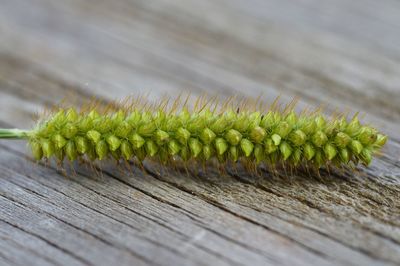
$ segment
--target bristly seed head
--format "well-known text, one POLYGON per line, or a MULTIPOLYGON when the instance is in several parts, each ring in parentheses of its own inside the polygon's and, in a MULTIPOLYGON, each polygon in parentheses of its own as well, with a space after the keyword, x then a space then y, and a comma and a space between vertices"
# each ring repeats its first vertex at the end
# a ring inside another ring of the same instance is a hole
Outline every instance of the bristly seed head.
POLYGON ((206 104, 190 112, 186 105, 179 111, 176 104, 170 111, 163 108, 153 110, 132 104, 130 108, 103 113, 94 107, 81 112, 75 108, 59 109, 37 125, 37 127, 27 134, 34 158, 37 160, 54 157, 61 161, 66 157, 71 162, 83 156, 91 160, 102 160, 109 157, 128 160, 136 158, 140 161, 150 157, 165 162, 178 157, 185 161, 193 159, 206 161, 216 157, 221 163, 243 159, 260 164, 278 164, 283 162, 295 166, 305 162, 318 168, 328 164, 343 165, 362 163, 369 166, 373 155, 377 153, 387 141, 387 137, 371 127, 361 125, 357 117, 348 122, 343 115, 329 120, 319 113, 297 114, 292 110, 282 112, 275 109, 264 111, 246 109, 244 105, 239 108, 226 106, 218 112, 206 104))

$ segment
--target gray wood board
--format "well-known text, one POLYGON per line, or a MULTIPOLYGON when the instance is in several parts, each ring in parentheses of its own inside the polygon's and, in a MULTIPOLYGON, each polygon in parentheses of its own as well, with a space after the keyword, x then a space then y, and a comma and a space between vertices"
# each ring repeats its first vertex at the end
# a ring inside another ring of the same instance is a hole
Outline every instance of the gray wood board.
POLYGON ((400 136, 400 34, 400 4, 395 1, 229 1, 225 0, 213 1, 52 1, 48 0, 10 1, 0 0, 0 127, 31 128, 34 114, 72 95, 78 102, 95 96, 108 102, 131 94, 148 93, 151 99, 164 94, 172 96, 187 90, 194 95, 218 93, 222 98, 234 95, 262 98, 270 102, 279 95, 285 103, 297 95, 300 107, 325 106, 327 114, 336 109, 364 114, 363 121, 374 124, 391 137, 382 157, 376 158, 370 167, 354 172, 321 172, 321 177, 303 172, 274 175, 265 171, 261 176, 253 176, 240 169, 221 175, 214 169, 204 172, 187 174, 147 162, 144 170, 134 167, 125 171, 111 163, 104 163, 101 170, 75 164, 75 173, 66 178, 53 164, 47 165, 33 163, 24 142, 0 140, 0 265, 109 265, 117 262, 122 265, 392 265, 400 263, 400 136))

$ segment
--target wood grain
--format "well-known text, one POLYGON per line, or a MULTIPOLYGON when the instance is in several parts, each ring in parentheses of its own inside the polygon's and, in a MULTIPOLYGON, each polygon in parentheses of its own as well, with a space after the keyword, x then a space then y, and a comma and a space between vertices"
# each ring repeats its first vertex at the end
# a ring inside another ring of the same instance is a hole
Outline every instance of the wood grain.
POLYGON ((104 163, 101 170, 75 164, 76 173, 66 177, 53 165, 32 163, 24 142, 0 140, 0 265, 9 265, 193 265, 400 265, 400 126, 400 16, 400 3, 396 1, 315 1, 258 0, 244 1, 119 1, 77 0, 61 1, 39 0, 22 1, 0 0, 0 127, 30 128, 34 114, 72 95, 77 103, 95 96, 107 101, 124 97, 130 94, 149 93, 149 98, 157 98, 164 94, 173 96, 185 90, 195 95, 203 93, 255 97, 261 94, 263 99, 271 101, 280 94, 284 103, 296 96, 300 97, 299 107, 325 105, 327 114, 336 109, 364 113, 363 121, 375 124, 391 137, 382 157, 376 159, 369 168, 350 173, 341 171, 322 172, 320 177, 304 172, 273 174, 267 171, 258 176, 250 176, 242 169, 230 170, 223 176, 214 170, 189 174, 146 162, 144 170, 132 166, 130 170, 122 170, 111 163, 104 163))

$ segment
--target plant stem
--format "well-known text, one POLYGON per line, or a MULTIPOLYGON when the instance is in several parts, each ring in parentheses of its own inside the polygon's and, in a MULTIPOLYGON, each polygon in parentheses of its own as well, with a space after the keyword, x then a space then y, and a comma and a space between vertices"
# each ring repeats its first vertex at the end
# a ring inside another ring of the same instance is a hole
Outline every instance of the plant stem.
POLYGON ((24 139, 28 137, 28 130, 14 129, 0 129, 0 139, 24 139))

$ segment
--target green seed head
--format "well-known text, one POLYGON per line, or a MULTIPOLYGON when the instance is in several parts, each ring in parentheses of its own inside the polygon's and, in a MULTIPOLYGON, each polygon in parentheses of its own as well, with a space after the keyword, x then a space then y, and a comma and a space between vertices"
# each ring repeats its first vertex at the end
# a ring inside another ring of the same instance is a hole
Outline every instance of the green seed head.
POLYGON ((265 155, 264 150, 261 144, 256 144, 254 150, 254 156, 256 160, 257 163, 259 163, 263 161, 264 159, 265 161, 265 155))
POLYGON ((312 137, 312 141, 315 146, 318 147, 322 147, 328 140, 328 139, 324 132, 320 131, 317 131, 312 137))
POLYGON ((215 145, 216 149, 218 155, 223 155, 228 148, 228 144, 225 139, 221 138, 217 138, 215 141, 215 145))
POLYGON ((146 142, 145 139, 138 134, 136 133, 132 134, 129 138, 129 140, 132 145, 134 149, 138 149, 142 147, 145 143, 146 142))
POLYGON ((68 139, 70 139, 74 137, 77 134, 78 130, 77 126, 71 123, 67 123, 63 128, 60 133, 61 133, 61 135, 68 139))
POLYGON ((52 137, 52 140, 54 144, 57 149, 61 149, 66 145, 67 141, 62 135, 58 134, 57 134, 52 137))
POLYGON ((66 158, 71 161, 84 157, 92 160, 110 158, 130 160, 134 158, 141 161, 147 158, 153 158, 165 163, 179 158, 185 161, 192 159, 205 161, 217 158, 220 163, 241 161, 271 164, 283 163, 295 166, 307 161, 318 167, 333 163, 334 165, 360 163, 367 165, 371 163, 372 158, 387 141, 387 137, 372 127, 361 125, 356 116, 349 122, 344 116, 328 120, 320 114, 305 115, 289 111, 284 113, 277 111, 269 111, 264 114, 257 111, 231 109, 227 107, 222 113, 203 106, 199 111, 190 111, 185 107, 180 110, 176 108, 171 111, 166 111, 162 108, 151 111, 143 108, 122 109, 112 113, 93 109, 85 112, 72 108, 66 110, 62 108, 37 125, 35 129, 26 134, 35 160, 54 157, 60 161, 66 158))
POLYGON ((99 160, 103 160, 107 155, 109 150, 106 141, 102 140, 101 140, 97 142, 95 148, 96 153, 99 160))
POLYGON ((128 136, 132 129, 132 126, 126 121, 122 121, 124 122, 121 122, 114 132, 115 136, 122 138, 128 136))
POLYGON ((169 138, 169 134, 166 132, 162 130, 157 130, 155 133, 155 140, 156 142, 159 146, 168 142, 169 138))
POLYGON ((386 144, 388 137, 384 135, 380 134, 377 134, 377 139, 374 144, 377 148, 381 148, 382 147, 386 144))
POLYGON ((352 140, 350 144, 350 148, 353 153, 357 155, 360 154, 363 149, 363 145, 357 140, 352 140))
POLYGON ((235 162, 239 159, 239 148, 238 150, 237 146, 231 146, 229 150, 229 156, 232 161, 235 162))
POLYGON ((131 145, 127 140, 123 140, 120 147, 122 156, 123 156, 125 160, 130 160, 133 155, 133 150, 131 145))
POLYGON ((192 156, 195 158, 201 153, 202 149, 202 145, 200 141, 196 138, 190 138, 189 141, 189 145, 192 156))
POLYGON ((88 139, 92 141, 92 142, 96 144, 97 143, 98 143, 101 137, 101 135, 98 131, 94 130, 89 130, 91 131, 88 131, 86 135, 88 139))
POLYGON ((276 134, 273 134, 271 137, 272 141, 275 146, 279 146, 280 142, 281 144, 281 139, 282 139, 280 135, 276 134))
POLYGON ((30 144, 31 149, 33 156, 35 160, 39 160, 41 159, 43 155, 42 148, 40 143, 36 141, 31 141, 30 144))
POLYGON ((242 138, 242 134, 238 131, 234 129, 229 129, 225 135, 225 139, 227 140, 229 144, 234 145, 238 145, 240 142, 242 138))
POLYGON ((286 119, 285 119, 287 123, 291 126, 294 126, 297 122, 297 117, 296 113, 292 111, 293 112, 291 112, 287 115, 286 119))
POLYGON ((270 154, 274 152, 278 149, 278 145, 280 144, 280 136, 279 138, 279 144, 277 145, 275 145, 274 141, 271 139, 267 139, 265 143, 265 150, 267 154, 270 154))
POLYGON ((315 166, 318 168, 320 168, 324 163, 324 158, 321 150, 317 150, 314 157, 313 161, 315 166))
POLYGON ((320 115, 318 115, 315 119, 316 127, 322 129, 320 128, 324 128, 326 125, 326 121, 324 117, 320 115))
POLYGON ((106 141, 109 146, 109 148, 111 151, 115 151, 120 147, 121 143, 121 140, 115 136, 113 135, 111 135, 106 138, 106 141))
POLYGON ((370 165, 371 161, 372 161, 372 157, 371 152, 369 149, 363 149, 360 155, 361 155, 360 157, 364 165, 366 166, 370 165))
POLYGON ((188 161, 186 160, 190 159, 190 155, 189 148, 187 146, 183 146, 181 149, 181 150, 179 154, 180 158, 184 161, 188 161))
POLYGON ((91 145, 85 154, 91 161, 93 161, 97 159, 97 155, 96 150, 94 145, 91 145))
POLYGON ((181 147, 177 140, 172 140, 168 142, 168 148, 169 154, 174 155, 178 154, 181 149, 181 147))
POLYGON ((307 135, 309 135, 316 131, 317 127, 317 123, 313 120, 309 121, 309 120, 304 119, 300 122, 302 122, 301 130, 307 135))
POLYGON ((372 128, 366 127, 362 127, 358 135, 358 140, 364 145, 370 145, 374 143, 377 139, 377 133, 372 128))
POLYGON ((147 154, 151 157, 155 156, 158 151, 158 147, 156 143, 152 140, 147 140, 145 143, 145 147, 147 154))
POLYGON ((348 163, 350 159, 350 155, 348 149, 344 148, 343 148, 339 150, 340 154, 340 157, 342 162, 344 163, 348 163))
POLYGON ((297 148, 293 153, 291 158, 293 163, 295 166, 299 165, 299 164, 301 160, 302 153, 301 149, 297 148))
POLYGON ((304 147, 304 155, 307 161, 308 159, 308 161, 312 160, 315 155, 316 151, 315 153, 315 149, 312 144, 306 143, 304 147))
POLYGON ((211 144, 214 139, 215 139, 216 135, 213 131, 208 128, 205 128, 202 132, 200 136, 200 138, 203 142, 205 144, 211 144))
POLYGON ((233 122, 227 117, 227 116, 223 115, 221 116, 215 120, 215 121, 210 127, 211 130, 217 134, 220 134, 223 133, 227 128, 231 127, 233 122))
POLYGON ((352 137, 359 131, 361 126, 359 121, 357 117, 354 117, 352 121, 347 125, 346 129, 346 133, 352 137))
POLYGON ((293 151, 292 147, 285 141, 281 143, 279 149, 280 147, 280 150, 284 160, 287 160, 289 158, 293 151))
POLYGON ((325 155, 328 160, 331 160, 336 156, 337 152, 336 147, 331 144, 330 145, 329 143, 324 146, 324 151, 325 155))
POLYGON ((335 144, 340 148, 344 148, 350 143, 351 139, 351 137, 347 135, 347 134, 343 132, 339 132, 335 137, 335 144))
POLYGON ((43 152, 44 157, 49 158, 54 154, 54 145, 51 141, 47 139, 43 139, 41 142, 41 144, 43 152))
POLYGON ((307 138, 306 134, 303 131, 299 130, 295 130, 295 131, 291 133, 289 138, 292 143, 296 146, 300 146, 304 144, 307 138))
POLYGON ((81 136, 79 136, 75 138, 75 145, 78 153, 82 155, 83 154, 84 154, 89 150, 89 146, 88 142, 86 138, 81 136))
POLYGON ((250 139, 255 143, 261 143, 264 139, 266 135, 266 130, 263 128, 259 126, 257 126, 253 128, 250 133, 250 139))
POLYGON ((209 145, 204 145, 203 148, 203 155, 205 160, 209 160, 213 155, 213 150, 211 146, 209 145))
MULTIPOLYGON (((137 132, 139 134, 142 136, 151 137, 154 132, 157 128, 156 124, 153 121, 153 124, 150 120, 148 123, 143 123, 142 125, 138 127, 137 132)), ((142 121, 144 122, 144 120, 142 121)))
POLYGON ((265 116, 261 119, 260 126, 263 128, 269 130, 279 122, 281 120, 277 117, 278 115, 278 113, 272 112, 271 111, 264 115, 265 116))
MULTIPOLYGON (((238 131, 241 132, 246 132, 250 126, 251 122, 251 118, 243 113, 238 115, 236 120, 233 125, 233 128, 238 131)), ((228 116, 234 118, 235 114, 231 112, 229 113, 230 115, 228 116)), ((253 117, 254 119, 254 116, 253 117)))
POLYGON ((72 161, 76 159, 78 155, 77 152, 77 148, 76 150, 75 143, 72 141, 68 141, 68 143, 66 145, 65 152, 69 160, 72 161))
POLYGON ((186 144, 189 139, 191 135, 191 134, 187 129, 183 128, 179 128, 176 132, 176 137, 179 142, 184 145, 186 144))
POLYGON ((76 121, 79 117, 77 111, 73 108, 69 108, 66 112, 65 116, 66 120, 66 121, 70 121, 71 122, 76 121))
POLYGON ((284 121, 283 121, 279 123, 275 129, 275 133, 281 137, 281 138, 285 138, 290 132, 292 128, 288 122, 284 121))
POLYGON ((240 142, 241 151, 242 150, 246 157, 249 157, 251 154, 253 150, 254 146, 254 144, 249 140, 244 138, 244 140, 243 138, 240 142))

